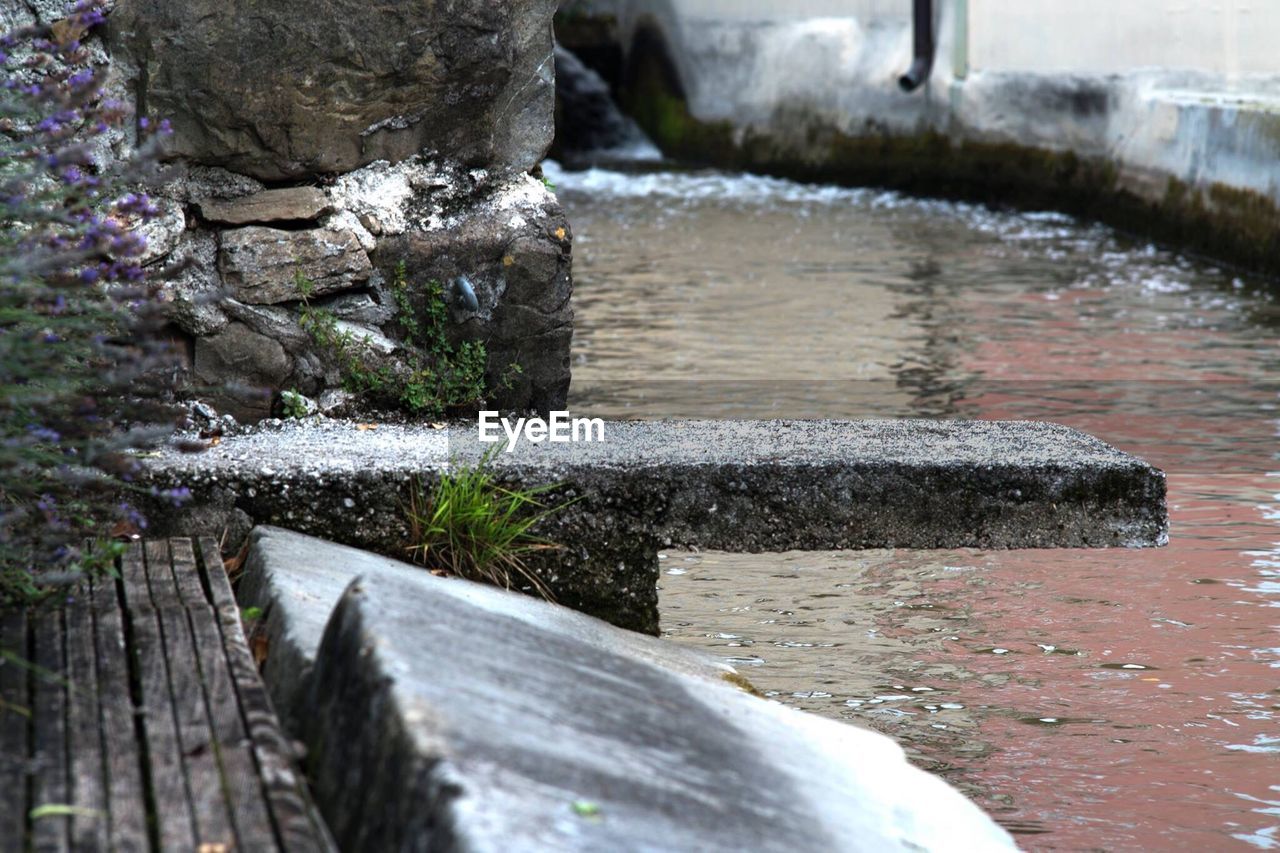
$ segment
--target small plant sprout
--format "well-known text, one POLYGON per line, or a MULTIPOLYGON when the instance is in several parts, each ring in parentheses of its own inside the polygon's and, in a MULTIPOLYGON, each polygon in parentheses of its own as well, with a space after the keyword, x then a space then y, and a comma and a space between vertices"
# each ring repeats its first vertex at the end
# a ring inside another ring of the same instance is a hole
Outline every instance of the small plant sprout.
POLYGON ((415 561, 429 569, 472 580, 484 581, 504 588, 530 587, 546 601, 555 601, 549 587, 524 561, 532 553, 561 548, 532 532, 542 522, 569 505, 570 501, 549 507, 540 498, 557 487, 552 485, 529 488, 504 487, 490 468, 493 452, 486 454, 478 465, 441 476, 429 495, 420 483, 413 486, 408 511, 412 540, 408 548, 415 561))
POLYGON ((304 304, 306 304, 314 293, 315 285, 314 281, 309 278, 299 269, 295 271, 294 281, 297 289, 304 304))
POLYGON ((291 419, 301 419, 307 417, 309 413, 306 398, 295 389, 291 389, 281 392, 281 410, 285 417, 291 419))
MULTIPOLYGON (((404 263, 396 269, 390 288, 395 310, 393 320, 404 340, 411 345, 401 355, 400 364, 393 365, 370 355, 367 344, 356 338, 331 311, 311 305, 308 300, 314 286, 299 273, 295 278, 302 297, 300 324, 337 368, 347 391, 368 396, 379 403, 387 403, 426 418, 442 418, 448 411, 477 406, 486 398, 487 351, 482 341, 450 342, 447 335, 448 307, 444 286, 431 280, 419 291, 421 305, 416 309, 404 263)), ((497 380, 497 386, 508 389, 519 375, 519 366, 513 363, 497 380)))

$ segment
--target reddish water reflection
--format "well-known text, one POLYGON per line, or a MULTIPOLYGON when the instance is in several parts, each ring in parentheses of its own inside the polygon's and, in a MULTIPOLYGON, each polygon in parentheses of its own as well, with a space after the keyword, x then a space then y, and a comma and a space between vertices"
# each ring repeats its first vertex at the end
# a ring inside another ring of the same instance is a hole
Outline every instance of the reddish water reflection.
POLYGON ((1277 305, 1265 282, 1253 282, 1052 214, 1018 216, 859 191, 811 190, 747 179, 659 176, 640 187, 625 176, 556 176, 578 237, 575 409, 616 416, 795 417, 912 416, 1049 419, 1076 426, 1148 459, 1169 472, 1170 546, 1142 551, 896 552, 766 555, 664 554, 663 619, 668 635, 733 660, 769 695, 816 712, 873 726, 896 737, 919 761, 970 793, 1030 849, 1280 849, 1280 479, 1277 475, 1277 305))
POLYGON ((1053 308, 1053 318, 1023 336, 1000 326, 996 305, 976 312, 995 332, 963 359, 964 368, 989 378, 1015 367, 1050 382, 992 384, 960 405, 959 413, 984 418, 1045 418, 1077 426, 1162 466, 1169 474, 1170 546, 1161 550, 1120 552, 1023 551, 994 556, 982 578, 982 596, 937 587, 939 598, 965 597, 971 624, 953 643, 969 651, 991 645, 1019 658, 975 656, 966 666, 972 673, 1013 673, 1009 682, 977 691, 956 690, 959 701, 994 710, 981 724, 981 738, 999 746, 979 764, 949 771, 977 782, 979 800, 1013 830, 1048 833, 1022 839, 1028 849, 1225 849, 1233 846, 1280 847, 1280 617, 1280 559, 1274 467, 1276 385, 1257 382, 1259 360, 1274 358, 1265 338, 1235 342, 1211 330, 1139 331, 1091 322, 1079 305, 1109 296, 1087 292, 1053 308), (1126 398, 1126 391, 1150 394, 1150 409, 1126 398), (1073 654, 1046 653, 1046 645, 1074 650, 1073 654))

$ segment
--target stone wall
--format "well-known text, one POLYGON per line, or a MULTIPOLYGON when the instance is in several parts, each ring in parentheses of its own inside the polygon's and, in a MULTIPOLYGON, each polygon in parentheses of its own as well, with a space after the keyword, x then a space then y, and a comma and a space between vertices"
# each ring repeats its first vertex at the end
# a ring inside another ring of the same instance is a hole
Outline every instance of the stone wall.
POLYGON ((552 0, 423 2, 373 5, 340 0, 246 2, 119 0, 109 18, 108 46, 118 87, 134 102, 138 115, 171 120, 174 129, 159 197, 163 215, 149 227, 152 279, 162 282, 176 337, 185 342, 193 393, 242 419, 257 420, 279 410, 279 392, 293 389, 332 410, 396 402, 349 395, 349 361, 393 388, 433 358, 413 331, 432 316, 430 299, 446 301, 448 341, 484 343, 489 403, 505 409, 562 407, 569 381, 569 344, 572 326, 569 229, 555 196, 533 175, 553 135, 552 0), (327 344, 305 320, 308 312, 332 323, 327 344), (407 288, 398 298, 390 291, 402 267, 407 288), (451 284, 465 275, 468 292, 451 284), (333 338, 347 341, 337 353, 333 338))

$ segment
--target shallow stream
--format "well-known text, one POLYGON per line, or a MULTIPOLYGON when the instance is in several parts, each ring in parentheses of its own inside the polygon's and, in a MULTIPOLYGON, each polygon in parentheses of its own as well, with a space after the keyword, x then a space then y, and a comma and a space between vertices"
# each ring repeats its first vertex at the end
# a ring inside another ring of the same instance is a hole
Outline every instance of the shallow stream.
POLYGON ((1004 213, 962 204, 708 172, 567 172, 548 165, 575 231, 574 413, 623 417, 924 417, 1055 420, 1092 433, 1163 468, 1169 477, 1170 544, 1161 550, 877 551, 760 555, 662 554, 661 613, 666 636, 731 660, 767 695, 819 714, 872 727, 897 738, 916 760, 969 793, 1029 849, 1280 849, 1280 413, 1279 286, 1208 265, 1054 213, 1004 213))

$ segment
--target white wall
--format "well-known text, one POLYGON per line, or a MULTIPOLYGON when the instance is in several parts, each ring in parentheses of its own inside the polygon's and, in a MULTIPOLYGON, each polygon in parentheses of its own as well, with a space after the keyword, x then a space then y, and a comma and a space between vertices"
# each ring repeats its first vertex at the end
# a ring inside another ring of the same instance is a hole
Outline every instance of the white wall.
POLYGON ((1155 67, 1232 75, 1280 72, 1280 0, 969 0, 969 62, 971 70, 981 70, 1108 74, 1155 67))
POLYGON ((664 34, 695 117, 802 137, 813 126, 855 135, 869 133, 913 134, 929 128, 956 139, 1015 144, 1111 160, 1125 184, 1158 201, 1170 176, 1204 188, 1216 182, 1280 198, 1280 0, 938 0, 937 57, 928 85, 908 95, 895 82, 912 59, 911 0, 608 0, 618 4, 620 34, 625 44, 640 19, 655 21, 664 34))

